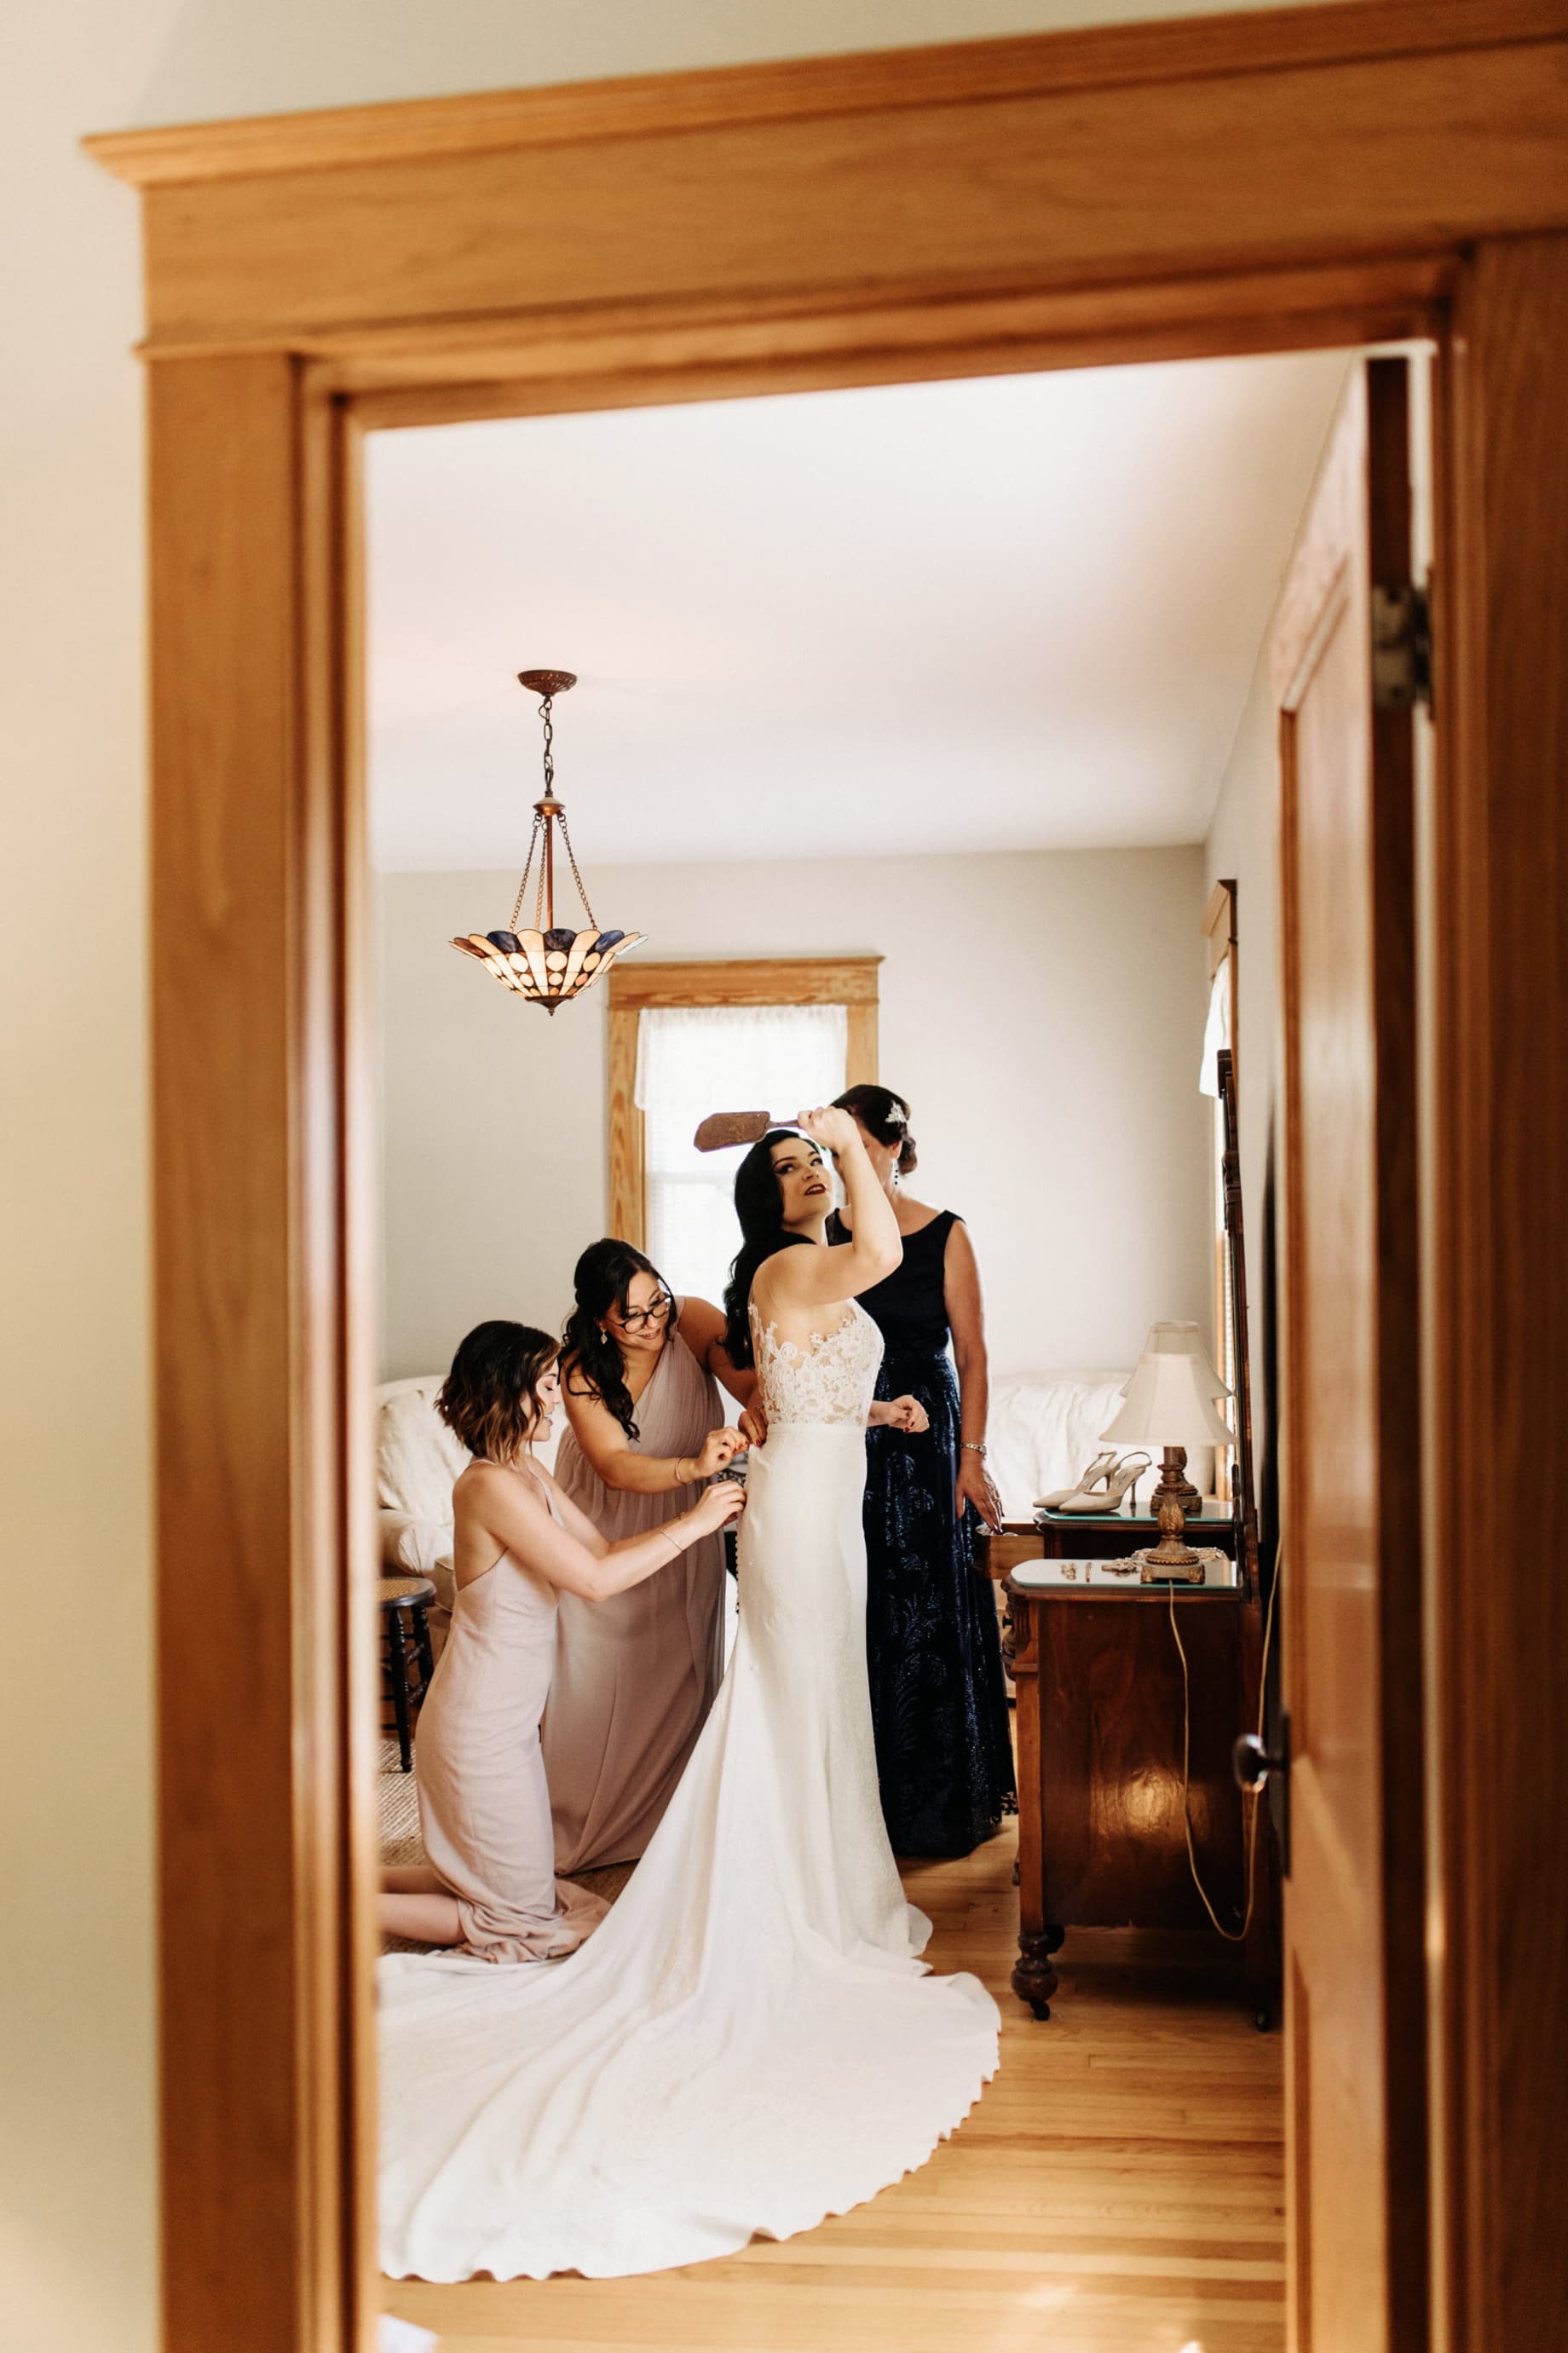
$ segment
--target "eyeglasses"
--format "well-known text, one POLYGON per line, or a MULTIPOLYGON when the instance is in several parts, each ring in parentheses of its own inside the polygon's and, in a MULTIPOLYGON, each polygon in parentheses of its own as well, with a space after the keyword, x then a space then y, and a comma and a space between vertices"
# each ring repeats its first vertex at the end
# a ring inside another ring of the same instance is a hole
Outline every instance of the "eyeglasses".
POLYGON ((629 1308, 619 1311, 617 1320, 622 1330, 633 1332, 664 1323, 672 1312, 674 1302, 669 1293, 661 1292, 654 1303, 643 1309, 629 1308))

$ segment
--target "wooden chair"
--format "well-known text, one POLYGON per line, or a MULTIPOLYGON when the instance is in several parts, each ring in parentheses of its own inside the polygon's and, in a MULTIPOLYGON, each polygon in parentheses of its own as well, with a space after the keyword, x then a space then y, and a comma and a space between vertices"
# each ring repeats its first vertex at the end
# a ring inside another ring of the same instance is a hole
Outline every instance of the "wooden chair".
POLYGON ((412 1765, 411 1719, 428 1687, 434 1670, 426 1612, 437 1595, 433 1581, 419 1576, 384 1576, 379 1580, 383 1638, 384 1696, 390 1698, 394 1713, 402 1771, 407 1774, 412 1765))

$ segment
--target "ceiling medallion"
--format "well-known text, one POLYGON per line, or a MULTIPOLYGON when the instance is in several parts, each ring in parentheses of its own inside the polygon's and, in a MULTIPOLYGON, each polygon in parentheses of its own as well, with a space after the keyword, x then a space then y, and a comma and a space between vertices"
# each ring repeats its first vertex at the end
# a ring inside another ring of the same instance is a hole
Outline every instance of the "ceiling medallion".
POLYGON ((552 701, 577 682, 574 674, 551 670, 530 670, 518 674, 521 685, 541 696, 540 712, 543 730, 543 796, 537 801, 527 860, 508 929, 458 936, 451 944, 479 959, 507 988, 550 1012, 587 988, 624 952, 640 943, 643 934, 600 929, 589 904, 572 846, 563 807, 553 790, 552 701), (557 828, 587 923, 586 929, 575 930, 556 925, 553 896, 555 835, 557 828), (537 853, 540 859, 535 893, 534 929, 518 931, 537 853))

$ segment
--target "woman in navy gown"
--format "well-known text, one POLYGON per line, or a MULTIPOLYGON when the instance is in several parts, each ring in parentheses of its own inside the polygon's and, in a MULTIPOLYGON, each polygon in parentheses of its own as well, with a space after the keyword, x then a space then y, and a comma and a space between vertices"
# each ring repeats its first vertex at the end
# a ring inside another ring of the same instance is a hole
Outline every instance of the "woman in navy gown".
MULTIPOLYGON (((893 1850, 908 1856, 963 1856, 993 1833, 1016 1805, 1016 1786, 997 1616, 992 1587, 973 1563, 976 1526, 1000 1527, 1000 1504, 984 1461, 987 1379, 980 1283, 974 1254, 961 1218, 912 1198, 900 1182, 916 1166, 907 1103, 886 1088, 862 1084, 836 1099, 858 1121, 874 1167, 894 1207, 904 1250, 900 1268, 861 1297, 885 1338, 877 1397, 912 1394, 927 1410, 929 1430, 913 1436, 874 1428, 868 1433, 864 1525, 868 1563, 868 1659, 882 1806, 893 1850)), ((848 1229, 836 1215, 828 1238, 847 1240, 848 1229)))

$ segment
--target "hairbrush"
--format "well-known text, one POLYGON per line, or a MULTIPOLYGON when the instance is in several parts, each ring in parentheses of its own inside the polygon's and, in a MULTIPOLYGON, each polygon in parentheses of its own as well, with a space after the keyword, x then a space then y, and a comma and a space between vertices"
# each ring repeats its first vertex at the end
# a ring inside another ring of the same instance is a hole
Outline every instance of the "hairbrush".
POLYGON ((758 1111, 711 1113, 700 1124, 693 1139, 695 1150, 705 1153, 759 1141, 773 1127, 796 1127, 795 1121, 775 1119, 769 1113, 758 1111))

